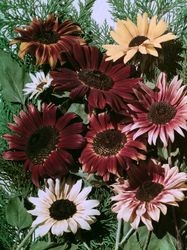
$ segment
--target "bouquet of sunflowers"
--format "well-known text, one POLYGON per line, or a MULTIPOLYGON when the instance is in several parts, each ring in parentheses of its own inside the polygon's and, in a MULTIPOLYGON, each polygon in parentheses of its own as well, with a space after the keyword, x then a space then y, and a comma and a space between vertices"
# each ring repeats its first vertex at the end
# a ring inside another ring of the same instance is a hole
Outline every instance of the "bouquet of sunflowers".
POLYGON ((0 4, 0 70, 1 74, 0 85, 0 110, 1 114, 0 129, 1 136, 0 177, 0 216, 1 220, 0 239, 1 249, 26 250, 92 250, 96 249, 111 250, 135 249, 139 250, 184 249, 187 244, 187 215, 185 195, 187 188, 187 152, 186 147, 187 127, 186 50, 187 45, 186 30, 186 8, 185 1, 142 1, 136 2, 110 0, 115 26, 111 27, 105 22, 101 27, 90 17, 94 0, 80 1, 78 11, 73 5, 73 1, 49 1, 3 0, 0 4))

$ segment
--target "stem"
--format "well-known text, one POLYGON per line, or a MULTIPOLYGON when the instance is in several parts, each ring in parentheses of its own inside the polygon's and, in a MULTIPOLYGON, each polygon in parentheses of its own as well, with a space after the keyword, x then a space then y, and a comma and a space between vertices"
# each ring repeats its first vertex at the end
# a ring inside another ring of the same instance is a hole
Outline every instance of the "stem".
POLYGON ((83 242, 83 244, 87 250, 91 250, 87 244, 85 243, 87 242, 83 242))
POLYGON ((35 230, 37 226, 33 227, 32 227, 28 233, 22 241, 18 246, 16 249, 17 250, 21 250, 21 249, 29 238, 33 233, 35 230))
POLYGON ((183 244, 180 233, 178 226, 177 221, 175 210, 175 207, 172 207, 172 210, 174 221, 175 226, 176 236, 178 248, 176 249, 180 250, 183 250, 183 244))
POLYGON ((130 228, 126 235, 125 235, 119 244, 120 245, 121 245, 127 241, 131 234, 134 230, 133 228, 130 228))
POLYGON ((120 238, 120 234, 122 222, 122 219, 118 219, 118 224, 116 236, 115 250, 118 250, 120 238))
POLYGON ((147 250, 149 243, 152 231, 149 231, 148 236, 147 236, 145 244, 143 250, 147 250))

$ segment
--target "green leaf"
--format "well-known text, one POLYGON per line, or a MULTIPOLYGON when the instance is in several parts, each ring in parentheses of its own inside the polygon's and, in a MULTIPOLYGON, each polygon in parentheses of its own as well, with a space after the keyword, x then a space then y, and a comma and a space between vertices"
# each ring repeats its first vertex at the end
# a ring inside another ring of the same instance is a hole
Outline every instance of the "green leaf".
MULTIPOLYGON (((49 249, 50 246, 54 244, 55 243, 43 241, 38 241, 34 243, 33 243, 30 248, 29 250, 45 250, 49 249)), ((51 248, 54 249, 56 248, 51 248)))
POLYGON ((134 249, 139 250, 143 249, 152 250, 163 250, 161 249, 168 250, 176 250, 176 240, 172 235, 167 232, 162 238, 158 238, 155 234, 154 232, 151 232, 150 238, 148 240, 149 234, 149 232, 145 226, 141 226, 143 227, 138 228, 135 233, 132 234, 132 235, 124 245, 119 249, 124 250, 130 250, 134 249))
POLYGON ((10 199, 6 209, 6 217, 7 221, 10 225, 20 228, 18 229, 23 229, 31 226, 32 222, 32 216, 28 213, 23 204, 19 199, 20 198, 16 197, 10 199))
POLYGON ((24 104, 25 100, 25 98, 23 94, 23 88, 26 82, 29 82, 29 74, 24 71, 24 68, 19 65, 17 61, 12 58, 11 55, 3 51, 0 51, 0 74, 1 76, 0 83, 2 90, 2 94, 5 100, 11 102, 16 102, 24 104))
POLYGON ((86 112, 85 113, 85 109, 84 104, 73 103, 68 110, 68 112, 73 112, 80 116, 83 121, 83 123, 87 124, 88 122, 88 116, 86 112))

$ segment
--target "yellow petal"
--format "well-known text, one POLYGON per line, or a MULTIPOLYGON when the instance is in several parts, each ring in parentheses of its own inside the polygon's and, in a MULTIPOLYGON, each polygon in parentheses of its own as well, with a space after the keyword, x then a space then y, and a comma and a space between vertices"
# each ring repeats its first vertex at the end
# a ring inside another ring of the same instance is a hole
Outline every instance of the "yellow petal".
POLYGON ((144 13, 143 16, 139 15, 137 17, 137 25, 139 33, 139 35, 143 36, 147 36, 148 24, 148 18, 147 13, 144 13))
POLYGON ((156 38, 160 36, 166 31, 168 27, 167 23, 162 20, 160 20, 156 26, 156 27, 152 34, 152 38, 156 38))
POLYGON ((156 57, 158 57, 158 53, 156 49, 153 47, 146 47, 147 53, 156 57))
POLYGON ((140 53, 143 54, 147 54, 147 51, 145 47, 146 46, 140 45, 139 48, 138 48, 140 53))
POLYGON ((106 55, 109 56, 106 60, 109 61, 107 60, 111 60, 115 61, 126 54, 125 48, 123 46, 117 45, 103 45, 103 49, 104 47, 107 51, 106 50, 106 55))
POLYGON ((118 20, 116 28, 115 32, 116 30, 116 34, 117 33, 121 36, 123 36, 127 43, 128 45, 129 43, 132 39, 133 38, 131 34, 126 27, 124 23, 124 21, 120 20, 118 20))
POLYGON ((150 20, 147 36, 148 38, 152 38, 152 37, 154 33, 155 28, 156 30, 156 24, 157 16, 153 16, 151 20, 150 20))
POLYGON ((135 37, 139 35, 138 33, 138 29, 136 25, 129 19, 126 20, 128 21, 124 21, 124 23, 126 27, 132 36, 135 37))
POLYGON ((26 42, 22 42, 20 45, 18 56, 22 59, 23 59, 28 49, 29 44, 26 42))
POLYGON ((168 33, 155 39, 154 42, 158 44, 159 43, 160 43, 168 41, 173 40, 177 38, 173 33, 168 33))
POLYGON ((111 31, 110 34, 113 39, 119 44, 124 45, 124 43, 127 47, 128 44, 126 40, 125 41, 125 37, 123 37, 118 34, 114 31, 111 31))
POLYGON ((129 60, 133 58, 133 57, 137 52, 137 48, 134 48, 130 49, 128 52, 127 50, 126 57, 125 55, 123 62, 124 60, 124 64, 126 64, 129 60))

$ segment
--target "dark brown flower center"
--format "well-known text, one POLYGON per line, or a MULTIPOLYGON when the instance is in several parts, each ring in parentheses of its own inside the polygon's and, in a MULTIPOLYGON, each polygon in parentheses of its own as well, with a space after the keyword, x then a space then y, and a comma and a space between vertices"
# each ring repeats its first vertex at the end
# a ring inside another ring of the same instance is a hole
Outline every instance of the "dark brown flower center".
POLYGON ((132 47, 141 45, 144 41, 148 39, 147 37, 143 36, 138 36, 134 38, 133 38, 129 44, 129 47, 132 47))
POLYGON ((62 200, 57 200, 53 203, 49 209, 50 215, 50 217, 54 219, 55 220, 62 220, 67 219, 73 216, 76 212, 77 211, 76 206, 73 202, 66 199, 60 199, 62 200))
POLYGON ((163 190, 164 186, 158 183, 156 183, 151 181, 147 181, 143 183, 138 189, 136 195, 136 197, 138 200, 148 202, 152 200, 163 190))
POLYGON ((112 88, 113 84, 113 80, 109 77, 103 73, 99 71, 95 70, 83 70, 78 73, 78 75, 79 79, 86 85, 90 86, 89 87, 98 89, 103 90, 108 90, 112 88))
POLYGON ((29 138, 26 149, 26 153, 29 159, 35 164, 39 164, 43 162, 44 160, 48 158, 51 152, 51 151, 55 150, 57 141, 58 134, 55 128, 51 127, 42 127, 44 128, 40 128, 29 138))
POLYGON ((46 82, 41 82, 41 83, 37 85, 36 90, 41 91, 43 90, 43 87, 48 83, 46 82))
POLYGON ((56 43, 59 39, 60 37, 58 33, 51 30, 47 30, 44 28, 39 31, 41 32, 39 32, 33 36, 33 40, 37 42, 39 42, 43 44, 51 44, 56 43))
POLYGON ((157 102, 159 103, 154 103, 150 108, 148 115, 148 119, 152 122, 156 124, 165 124, 171 120, 171 119, 175 117, 176 111, 176 109, 172 106, 169 104, 165 102, 157 102))
POLYGON ((117 130, 111 129, 112 130, 107 130, 103 132, 98 133, 94 139, 93 142, 93 147, 96 154, 103 156, 107 156, 116 155, 123 147, 126 141, 126 137, 121 132, 117 130))

